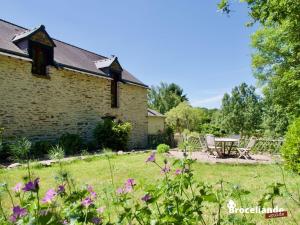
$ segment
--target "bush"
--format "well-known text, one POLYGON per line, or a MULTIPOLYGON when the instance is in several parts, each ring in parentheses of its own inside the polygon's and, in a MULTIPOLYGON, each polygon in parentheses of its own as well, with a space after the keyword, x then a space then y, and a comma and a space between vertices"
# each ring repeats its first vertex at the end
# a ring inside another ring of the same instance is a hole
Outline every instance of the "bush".
POLYGON ((160 153, 168 153, 170 149, 170 146, 166 144, 161 144, 157 146, 157 152, 160 153))
POLYGON ((58 144, 65 150, 66 155, 70 155, 79 154, 81 149, 83 146, 83 142, 81 138, 78 134, 74 134, 66 133, 67 134, 63 134, 59 139, 59 140, 58 144))
POLYGON ((48 141, 37 141, 39 142, 35 142, 32 146, 30 150, 30 156, 33 158, 41 158, 45 155, 49 153, 48 152, 52 146, 50 142, 48 141))
POLYGON ((25 138, 22 138, 11 144, 9 150, 10 148, 10 153, 13 160, 18 162, 22 162, 29 159, 29 155, 31 147, 32 146, 30 141, 29 140, 25 138))
POLYGON ((290 169, 298 174, 300 174, 300 117, 298 117, 289 127, 287 133, 285 137, 285 141, 281 149, 281 152, 283 157, 285 161, 285 165, 290 169))
POLYGON ((128 146, 128 143, 130 134, 132 127, 130 123, 126 122, 124 123, 120 122, 118 123, 110 119, 104 119, 104 120, 97 124, 97 125, 94 131, 94 135, 95 141, 96 141, 99 148, 110 148, 114 150, 126 150, 128 146))
POLYGON ((167 145, 172 146, 174 147, 175 143, 174 138, 174 133, 172 128, 168 127, 163 131, 161 133, 161 131, 157 134, 152 135, 148 135, 148 147, 153 149, 157 147, 156 146, 162 143, 167 145))

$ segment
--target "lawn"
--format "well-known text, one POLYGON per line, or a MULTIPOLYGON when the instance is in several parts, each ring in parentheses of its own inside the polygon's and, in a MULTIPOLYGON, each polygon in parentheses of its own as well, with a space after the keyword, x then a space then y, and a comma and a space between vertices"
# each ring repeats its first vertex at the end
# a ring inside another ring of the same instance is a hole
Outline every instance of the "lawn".
MULTIPOLYGON (((193 166, 195 179, 198 181, 204 181, 205 183, 214 184, 221 179, 239 185, 243 188, 252 192, 246 198, 247 207, 253 207, 257 206, 257 202, 266 191, 266 187, 273 182, 282 182, 281 171, 279 165, 239 165, 217 164, 206 164, 197 162, 193 166)), ((132 178, 136 179, 138 185, 143 185, 152 184, 162 177, 160 169, 151 163, 145 163, 148 154, 133 154, 129 155, 121 155, 112 157, 111 162, 113 173, 115 188, 121 185, 128 178, 132 178)), ((78 160, 64 164, 64 166, 75 180, 78 185, 92 184, 96 190, 100 196, 105 188, 112 188, 111 183, 111 175, 108 160, 104 157, 93 157, 82 160, 78 160)), ((57 185, 54 178, 59 168, 57 165, 50 167, 34 167, 33 171, 36 176, 40 177, 41 192, 42 196, 46 190, 57 185)), ((0 170, 0 182, 7 182, 9 187, 13 187, 16 183, 22 180, 22 177, 26 175, 26 171, 23 167, 19 169, 5 170, 0 170)), ((268 220, 264 219, 263 215, 253 214, 247 216, 252 216, 258 224, 295 224, 292 220, 290 215, 286 218, 280 218, 268 220)), ((287 202, 296 220, 300 222, 300 211, 287 197, 285 201, 277 201, 279 207, 287 209, 287 202)), ((286 172, 285 173, 287 185, 292 191, 296 192, 296 183, 300 184, 300 178, 286 172)), ((8 196, 4 196, 4 208, 11 208, 8 204, 8 196)), ((162 162, 162 157, 158 157, 158 162, 162 162)), ((224 210, 227 210, 225 203, 224 210)))

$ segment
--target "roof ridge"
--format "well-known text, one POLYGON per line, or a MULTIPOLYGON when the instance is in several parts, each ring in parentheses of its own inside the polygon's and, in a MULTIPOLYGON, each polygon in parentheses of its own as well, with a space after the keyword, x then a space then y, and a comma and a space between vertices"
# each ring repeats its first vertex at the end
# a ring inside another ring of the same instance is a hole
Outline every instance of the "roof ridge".
MULTIPOLYGON (((109 58, 105 56, 99 54, 86 49, 84 49, 82 48, 69 43, 67 43, 63 41, 50 37, 54 40, 60 42, 64 44, 66 44, 70 46, 74 47, 87 52, 97 55, 104 58, 109 58)), ((24 29, 26 30, 21 33, 33 30, 31 29, 29 29, 16 24, 5 20, 1 18, 0 19, 0 20, 11 25, 16 26, 20 28, 24 29)), ((19 35, 22 33, 18 34, 19 35)), ((36 28, 32 28, 34 29, 36 28)))

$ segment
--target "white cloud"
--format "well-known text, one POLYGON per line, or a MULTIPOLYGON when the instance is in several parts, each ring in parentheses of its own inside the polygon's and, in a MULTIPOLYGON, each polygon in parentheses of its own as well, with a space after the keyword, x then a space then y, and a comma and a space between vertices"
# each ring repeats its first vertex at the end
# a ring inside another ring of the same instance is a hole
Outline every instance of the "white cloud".
POLYGON ((222 98, 223 98, 223 94, 219 94, 219 95, 214 96, 201 99, 195 100, 191 100, 191 105, 196 106, 207 107, 211 108, 220 106, 222 98))

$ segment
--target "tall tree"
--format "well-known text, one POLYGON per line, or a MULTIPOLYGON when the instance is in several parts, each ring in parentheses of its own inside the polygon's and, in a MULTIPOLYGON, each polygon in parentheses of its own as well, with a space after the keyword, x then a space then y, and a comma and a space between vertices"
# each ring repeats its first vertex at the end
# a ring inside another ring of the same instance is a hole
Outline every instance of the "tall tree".
POLYGON ((255 92, 255 88, 244 83, 240 84, 242 85, 233 88, 231 94, 225 94, 222 100, 221 113, 222 121, 222 125, 225 130, 230 133, 239 133, 243 135, 246 134, 246 135, 254 133, 260 128, 262 111, 261 106, 260 98, 255 92))
MULTIPOLYGON (((263 87, 263 91, 269 108, 265 112, 265 118, 269 121, 274 121, 276 117, 285 118, 290 121, 296 117, 300 116, 300 21, 300 0, 244 0, 248 4, 249 14, 252 19, 251 24, 258 22, 261 26, 252 36, 252 45, 256 50, 252 57, 252 63, 255 76, 263 87)), ((231 5, 229 0, 222 0, 219 4, 219 8, 229 14, 231 5)), ((282 126, 279 130, 279 132, 286 130, 288 123, 281 121, 282 126)), ((271 130, 275 127, 273 122, 265 124, 267 129, 271 130)))
POLYGON ((148 93, 148 106, 158 111, 163 114, 167 112, 171 109, 175 107, 180 103, 188 100, 185 94, 183 94, 183 89, 179 86, 178 85, 173 83, 169 84, 161 82, 159 86, 152 86, 148 93))

